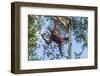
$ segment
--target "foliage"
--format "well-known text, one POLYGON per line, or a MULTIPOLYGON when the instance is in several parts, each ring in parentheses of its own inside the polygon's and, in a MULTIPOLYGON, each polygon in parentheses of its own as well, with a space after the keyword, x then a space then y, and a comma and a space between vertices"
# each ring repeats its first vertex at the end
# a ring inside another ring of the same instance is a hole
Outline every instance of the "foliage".
POLYGON ((38 39, 37 40, 37 35, 35 34, 36 32, 34 25, 34 18, 32 16, 28 15, 28 47, 29 49, 33 48, 36 44, 36 42, 38 39))
POLYGON ((88 18, 86 17, 77 17, 79 18, 75 17, 73 19, 73 33, 75 37, 75 40, 80 43, 82 43, 82 49, 84 50, 86 46, 87 48, 87 46, 88 42, 87 44, 88 40, 88 36, 87 38, 88 32, 88 18))
POLYGON ((76 42, 80 43, 82 48, 82 52, 81 50, 80 53, 75 52, 74 55, 75 53, 75 57, 76 59, 81 57, 81 56, 84 51, 84 50, 88 45, 88 35, 87 37, 88 33, 88 18, 86 17, 73 17, 73 33, 75 37, 76 42))
POLYGON ((37 43, 38 39, 37 32, 40 31, 41 27, 40 28, 41 24, 40 19, 38 19, 39 21, 38 20, 36 25, 35 22, 35 16, 32 15, 28 15, 28 48, 29 52, 28 50, 29 54, 29 59, 34 60, 38 60, 38 56, 37 58, 36 55, 35 50, 32 49, 37 46, 37 43), (37 27, 37 25, 38 25, 38 26, 37 27))

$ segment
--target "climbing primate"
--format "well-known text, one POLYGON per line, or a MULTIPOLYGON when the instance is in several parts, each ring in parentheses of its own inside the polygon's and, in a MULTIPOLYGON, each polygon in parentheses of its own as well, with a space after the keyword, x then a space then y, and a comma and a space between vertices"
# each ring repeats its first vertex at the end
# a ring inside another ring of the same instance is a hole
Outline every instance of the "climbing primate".
POLYGON ((44 40, 48 46, 52 41, 53 41, 58 44, 60 54, 61 54, 62 57, 63 55, 63 51, 62 53, 61 46, 62 44, 65 40, 68 41, 68 37, 61 37, 59 30, 60 32, 59 27, 59 26, 57 22, 53 23, 55 24, 54 29, 52 30, 49 29, 49 30, 51 33, 51 34, 48 40, 44 38, 44 35, 42 33, 41 35, 44 40))

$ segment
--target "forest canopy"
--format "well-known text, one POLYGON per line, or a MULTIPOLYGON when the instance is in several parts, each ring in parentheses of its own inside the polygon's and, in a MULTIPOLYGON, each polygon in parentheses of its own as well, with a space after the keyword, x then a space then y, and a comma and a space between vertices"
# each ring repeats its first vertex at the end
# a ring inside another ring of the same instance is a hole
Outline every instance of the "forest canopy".
POLYGON ((32 15, 28 15, 28 60, 47 60, 64 59, 72 59, 87 58, 88 52, 86 51, 88 51, 87 47, 88 49, 88 17, 69 16, 48 16, 32 15))

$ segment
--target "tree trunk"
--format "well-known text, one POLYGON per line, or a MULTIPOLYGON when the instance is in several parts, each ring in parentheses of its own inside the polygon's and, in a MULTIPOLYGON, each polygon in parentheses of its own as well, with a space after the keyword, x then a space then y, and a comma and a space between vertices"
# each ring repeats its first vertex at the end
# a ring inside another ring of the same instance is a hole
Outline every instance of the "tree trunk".
POLYGON ((68 38, 69 36, 68 45, 68 59, 71 59, 72 57, 72 38, 71 29, 71 25, 69 25, 68 32, 68 38))

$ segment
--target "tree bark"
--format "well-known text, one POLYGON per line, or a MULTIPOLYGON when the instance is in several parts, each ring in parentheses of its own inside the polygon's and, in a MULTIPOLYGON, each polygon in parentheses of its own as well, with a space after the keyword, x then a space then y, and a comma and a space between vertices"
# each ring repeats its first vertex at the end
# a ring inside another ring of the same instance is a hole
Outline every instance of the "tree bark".
POLYGON ((68 59, 71 59, 72 57, 72 38, 71 29, 71 25, 69 25, 68 34, 69 39, 68 42, 68 59))

